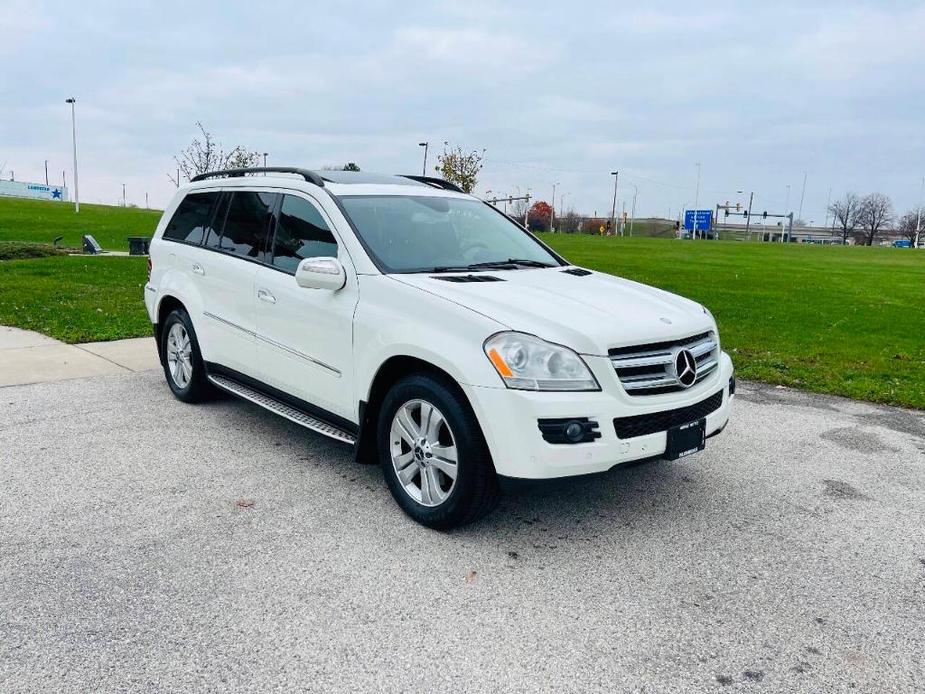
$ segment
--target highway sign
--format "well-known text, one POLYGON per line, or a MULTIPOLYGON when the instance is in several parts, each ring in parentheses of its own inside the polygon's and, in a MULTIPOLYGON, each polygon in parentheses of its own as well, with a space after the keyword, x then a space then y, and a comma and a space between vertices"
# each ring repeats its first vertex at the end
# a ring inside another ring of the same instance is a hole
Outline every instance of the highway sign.
POLYGON ((685 210, 684 227, 687 230, 694 230, 695 213, 696 215, 696 227, 698 231, 703 230, 710 230, 712 226, 712 210, 707 209, 705 210, 685 210))

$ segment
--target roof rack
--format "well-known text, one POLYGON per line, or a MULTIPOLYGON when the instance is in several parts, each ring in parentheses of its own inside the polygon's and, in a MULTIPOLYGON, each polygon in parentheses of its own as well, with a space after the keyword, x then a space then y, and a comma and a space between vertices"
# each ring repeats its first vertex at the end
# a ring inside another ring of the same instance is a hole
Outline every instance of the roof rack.
POLYGON ((417 175, 399 175, 402 177, 422 183, 434 187, 461 193, 465 192, 460 187, 455 184, 440 178, 417 175))
POLYGON ((193 182, 219 177, 241 177, 246 174, 257 173, 283 173, 294 174, 302 176, 306 182, 312 183, 320 187, 324 187, 324 181, 316 172, 298 167, 248 167, 244 168, 236 168, 203 173, 197 175, 189 180, 193 182))

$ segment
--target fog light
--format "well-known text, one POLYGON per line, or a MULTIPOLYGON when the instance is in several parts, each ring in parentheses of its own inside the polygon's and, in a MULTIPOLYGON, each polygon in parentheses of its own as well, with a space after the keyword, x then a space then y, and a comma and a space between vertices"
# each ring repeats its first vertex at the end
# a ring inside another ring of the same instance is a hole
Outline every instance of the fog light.
POLYGON ((574 444, 594 441, 595 439, 600 438, 601 434, 598 430, 598 422, 584 417, 578 418, 542 419, 538 420, 538 427, 545 441, 557 444, 574 444))

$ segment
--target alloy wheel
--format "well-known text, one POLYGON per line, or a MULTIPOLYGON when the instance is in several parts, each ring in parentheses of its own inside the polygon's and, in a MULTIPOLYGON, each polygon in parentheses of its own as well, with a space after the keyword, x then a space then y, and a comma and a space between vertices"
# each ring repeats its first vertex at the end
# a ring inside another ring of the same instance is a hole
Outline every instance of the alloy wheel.
POLYGON ((429 507, 439 506, 450 496, 456 483, 458 471, 458 455, 455 437, 443 413, 429 402, 418 398, 404 403, 394 414, 390 432, 390 454, 395 473, 403 489, 414 501, 429 507))
POLYGON ((169 330, 166 343, 166 358, 171 379, 178 388, 183 389, 191 382, 193 372, 191 339, 182 323, 174 323, 169 330))

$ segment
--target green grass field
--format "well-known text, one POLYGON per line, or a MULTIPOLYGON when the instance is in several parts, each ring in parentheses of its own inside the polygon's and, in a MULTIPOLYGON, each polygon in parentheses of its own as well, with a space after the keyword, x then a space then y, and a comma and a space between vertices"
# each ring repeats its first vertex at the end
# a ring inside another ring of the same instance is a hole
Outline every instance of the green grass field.
MULTIPOLYGON (((720 326, 724 348, 732 354, 740 377, 880 402, 925 408, 925 252, 899 249, 770 244, 544 234, 543 238, 572 262, 660 287, 702 302, 712 310, 720 326)), ((69 342, 106 340, 149 335, 151 330, 142 302, 146 260, 139 258, 55 257, 0 261, 0 323, 35 330, 69 342)), ((92 232, 104 247, 123 249, 128 235, 151 235, 160 212, 86 205, 77 216, 71 206, 53 203, 0 199, 0 240, 45 241, 63 233, 66 245, 79 245, 81 233, 92 232)))
POLYGON ((724 349, 732 354, 739 377, 880 402, 925 408, 925 252, 890 248, 836 247, 750 243, 546 235, 542 238, 572 262, 663 288, 702 302, 714 313, 720 328, 724 349))
POLYGON ((24 260, 0 261, 0 324, 34 330, 67 342, 101 341, 152 335, 151 326, 143 305, 143 287, 147 277, 146 259, 134 257, 56 256, 24 260))
POLYGON ((46 201, 0 197, 0 241, 26 241, 50 244, 57 236, 63 236, 61 245, 74 248, 81 248, 83 234, 92 234, 103 249, 128 251, 128 236, 152 236, 162 211, 145 209, 81 204, 80 213, 75 213, 73 204, 46 201))

